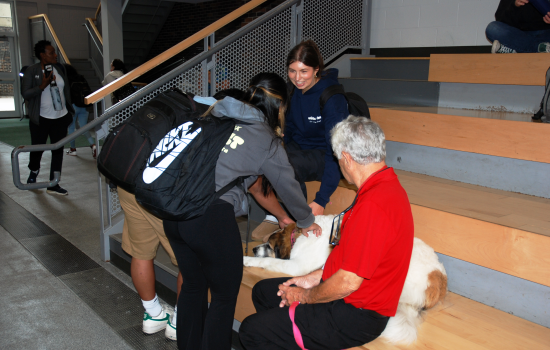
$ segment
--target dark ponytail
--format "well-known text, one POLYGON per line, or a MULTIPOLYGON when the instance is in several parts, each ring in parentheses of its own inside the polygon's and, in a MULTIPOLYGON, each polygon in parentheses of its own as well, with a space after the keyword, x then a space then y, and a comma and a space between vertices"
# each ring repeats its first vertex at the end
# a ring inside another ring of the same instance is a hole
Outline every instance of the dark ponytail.
MULTIPOLYGON (((277 129, 283 130, 284 126, 284 113, 286 109, 288 97, 286 83, 284 79, 275 73, 260 73, 251 79, 249 88, 245 92, 242 101, 260 110, 264 116, 265 122, 272 131, 274 135, 279 136, 277 129)), ((273 190, 272 186, 264 175, 262 178, 262 191, 265 196, 269 195, 273 190)))

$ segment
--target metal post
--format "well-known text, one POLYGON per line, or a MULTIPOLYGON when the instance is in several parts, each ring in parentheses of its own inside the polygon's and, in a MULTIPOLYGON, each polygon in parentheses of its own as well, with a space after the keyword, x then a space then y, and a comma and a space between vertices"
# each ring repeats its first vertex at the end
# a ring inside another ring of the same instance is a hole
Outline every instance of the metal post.
POLYGON ((303 1, 296 6, 296 43, 300 43, 302 41, 303 29, 303 25, 302 18, 304 6, 303 1))
POLYGON ((372 0, 363 0, 362 21, 362 39, 361 37, 362 56, 366 56, 370 55, 370 46, 371 26, 372 20, 371 22, 372 14, 372 0))

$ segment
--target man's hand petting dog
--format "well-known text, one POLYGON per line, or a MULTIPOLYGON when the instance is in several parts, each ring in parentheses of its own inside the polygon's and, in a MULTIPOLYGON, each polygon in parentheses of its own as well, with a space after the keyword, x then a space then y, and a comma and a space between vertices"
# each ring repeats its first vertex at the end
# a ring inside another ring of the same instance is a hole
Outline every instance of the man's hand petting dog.
POLYGON ((307 228, 302 228, 302 233, 305 237, 309 237, 309 233, 311 232, 312 233, 317 237, 318 237, 322 234, 322 230, 321 228, 318 224, 314 223, 312 225, 307 228))
POLYGON ((313 288, 320 284, 322 276, 323 270, 319 269, 310 273, 310 274, 293 278, 288 280, 279 286, 278 297, 279 295, 282 299, 279 307, 290 306, 294 301, 298 301, 301 303, 307 303, 309 293, 309 289, 313 288))

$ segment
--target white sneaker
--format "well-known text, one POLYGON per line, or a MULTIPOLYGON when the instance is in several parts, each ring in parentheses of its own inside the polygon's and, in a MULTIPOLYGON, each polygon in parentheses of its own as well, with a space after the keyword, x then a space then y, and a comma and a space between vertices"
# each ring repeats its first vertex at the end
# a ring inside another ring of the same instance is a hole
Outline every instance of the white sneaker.
POLYGON ((76 156, 77 156, 77 152, 76 148, 70 148, 70 150, 67 150, 66 153, 67 155, 76 156))
POLYGON ((173 325, 171 321, 173 317, 173 314, 168 321, 165 332, 165 337, 171 340, 177 340, 177 331, 176 326, 173 325))
POLYGON ((501 44, 498 40, 494 40, 492 44, 491 54, 492 53, 517 53, 516 51, 501 44))
POLYGON ((163 308, 161 312, 158 316, 154 317, 150 316, 147 312, 144 312, 143 323, 143 332, 147 334, 152 334, 160 331, 166 328, 166 326, 169 320, 170 316, 163 308))

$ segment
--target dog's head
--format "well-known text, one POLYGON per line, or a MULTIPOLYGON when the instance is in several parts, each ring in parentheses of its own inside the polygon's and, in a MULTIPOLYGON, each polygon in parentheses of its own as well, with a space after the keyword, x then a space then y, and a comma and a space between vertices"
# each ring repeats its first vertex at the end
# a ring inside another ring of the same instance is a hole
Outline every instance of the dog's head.
POLYGON ((296 224, 291 224, 277 231, 269 236, 268 242, 253 248, 254 257, 269 257, 283 259, 289 259, 291 250, 298 237, 302 234, 302 230, 296 227, 296 224))

